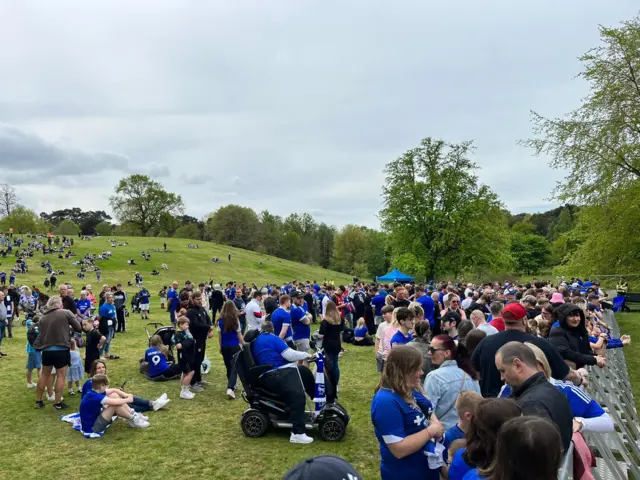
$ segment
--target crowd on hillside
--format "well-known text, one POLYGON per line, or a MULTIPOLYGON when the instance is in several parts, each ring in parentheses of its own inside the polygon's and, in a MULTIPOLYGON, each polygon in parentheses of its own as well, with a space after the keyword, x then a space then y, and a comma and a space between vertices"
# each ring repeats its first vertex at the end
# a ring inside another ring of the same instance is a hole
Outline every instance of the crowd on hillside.
MULTIPOLYGON (((589 456, 581 432, 613 432, 614 425, 608 414, 583 390, 589 381, 588 368, 605 368, 608 349, 622 347, 630 342, 629 336, 613 337, 602 313, 611 303, 598 284, 574 279, 556 284, 536 281, 526 284, 400 284, 366 284, 355 279, 348 287, 329 281, 293 281, 284 285, 228 284, 176 282, 158 292, 158 306, 174 327, 169 338, 153 335, 145 355, 148 378, 180 378, 180 398, 190 400, 210 385, 202 376, 208 341, 214 338, 225 364, 228 399, 236 399, 237 384, 234 356, 241 348, 252 348, 257 364, 270 363, 279 380, 268 387, 293 403, 292 390, 306 392, 288 366, 304 364, 312 348, 322 348, 326 358, 325 371, 340 396, 340 362, 350 361, 343 344, 372 348, 371 366, 381 374, 371 406, 371 418, 380 447, 382 478, 516 479, 554 479, 561 457, 573 440, 578 463, 589 456)), ((148 411, 162 408, 169 400, 166 394, 154 400, 141 399, 109 385, 106 361, 120 358, 111 351, 134 311, 148 319, 152 295, 140 279, 132 304, 120 284, 104 287, 95 295, 91 285, 84 285, 78 294, 67 284, 60 285, 56 296, 25 286, 0 294, 0 337, 22 313, 28 326, 26 386, 36 390, 36 407, 43 408, 45 398, 54 402, 54 409, 64 410, 63 392, 82 395, 78 426, 87 436, 102 435, 116 416, 128 419, 132 427, 149 427, 148 411)), ((310 443, 314 440, 305 433, 300 408, 291 408, 292 443, 310 443)))

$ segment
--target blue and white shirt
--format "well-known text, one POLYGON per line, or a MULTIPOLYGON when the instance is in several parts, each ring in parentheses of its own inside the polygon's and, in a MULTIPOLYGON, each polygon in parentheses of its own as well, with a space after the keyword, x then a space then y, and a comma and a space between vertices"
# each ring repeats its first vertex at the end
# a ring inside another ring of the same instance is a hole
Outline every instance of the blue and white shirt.
POLYGON ((99 393, 91 389, 82 399, 80 406, 80 417, 83 432, 88 433, 93 432, 93 426, 98 417, 101 413, 107 399, 106 395, 103 393, 99 393))
POLYGON ((280 307, 274 311, 271 316, 271 321, 274 327, 274 332, 276 336, 279 336, 282 330, 283 325, 287 325, 288 329, 284 339, 286 341, 292 339, 291 324, 291 315, 288 311, 281 307, 280 307))
POLYGON ((305 317, 307 313, 303 306, 292 305, 290 314, 291 322, 291 326, 293 329, 293 334, 292 336, 293 340, 297 340, 308 339, 310 338, 311 329, 309 324, 304 324, 300 321, 305 317))
POLYGON ((148 372, 150 377, 154 377, 161 374, 170 368, 169 367, 165 355, 156 347, 152 347, 147 349, 145 353, 145 360, 148 364, 149 368, 148 372))
POLYGON ((409 479, 419 479, 436 480, 440 479, 439 470, 430 470, 427 458, 422 449, 401 459, 397 459, 391 452, 388 445, 399 442, 405 438, 427 428, 432 410, 431 403, 423 396, 414 391, 414 393, 418 406, 409 404, 399 395, 391 390, 381 389, 374 396, 371 407, 371 415, 375 433, 380 445, 381 467, 381 474, 382 480, 409 479))

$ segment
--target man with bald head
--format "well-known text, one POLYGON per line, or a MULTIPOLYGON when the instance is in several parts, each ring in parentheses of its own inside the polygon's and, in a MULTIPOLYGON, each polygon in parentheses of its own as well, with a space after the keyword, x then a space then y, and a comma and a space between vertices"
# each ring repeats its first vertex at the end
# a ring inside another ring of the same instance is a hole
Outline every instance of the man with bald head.
POLYGON ((60 295, 62 299, 63 308, 70 311, 75 315, 77 314, 77 309, 74 297, 74 290, 69 286, 65 284, 61 284, 59 288, 60 295))

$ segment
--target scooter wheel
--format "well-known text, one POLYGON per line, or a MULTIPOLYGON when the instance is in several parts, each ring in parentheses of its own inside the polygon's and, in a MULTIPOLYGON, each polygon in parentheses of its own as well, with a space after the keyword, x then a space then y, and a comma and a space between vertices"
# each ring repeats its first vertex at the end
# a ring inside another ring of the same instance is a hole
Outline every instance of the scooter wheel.
POLYGON ((341 441, 344 437, 346 432, 346 428, 345 423, 341 418, 337 417, 329 417, 322 420, 319 425, 319 432, 323 440, 327 441, 336 442, 341 441))
POLYGON ((269 424, 266 415, 256 410, 251 410, 242 415, 241 424, 243 432, 247 437, 256 438, 263 436, 266 432, 269 424))

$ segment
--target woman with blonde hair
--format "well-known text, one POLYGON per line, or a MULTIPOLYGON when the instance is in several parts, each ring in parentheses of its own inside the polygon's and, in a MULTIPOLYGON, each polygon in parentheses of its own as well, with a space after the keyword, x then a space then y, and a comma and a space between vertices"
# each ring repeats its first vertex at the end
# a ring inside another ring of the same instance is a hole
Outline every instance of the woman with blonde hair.
POLYGON ((328 362, 328 367, 327 372, 330 374, 337 392, 340 377, 340 373, 338 361, 340 353, 342 349, 341 342, 341 334, 344 329, 345 321, 341 316, 336 305, 333 301, 326 302, 324 318, 320 325, 319 332, 319 337, 322 341, 326 361, 328 362))
POLYGON ((381 461, 380 467, 382 480, 390 480, 400 478, 418 478, 432 480, 438 480, 440 476, 439 469, 430 469, 425 450, 428 443, 443 436, 444 428, 433 413, 433 408, 420 386, 423 358, 417 349, 405 345, 396 347, 389 353, 371 405, 371 416, 375 434, 379 442, 381 461))

